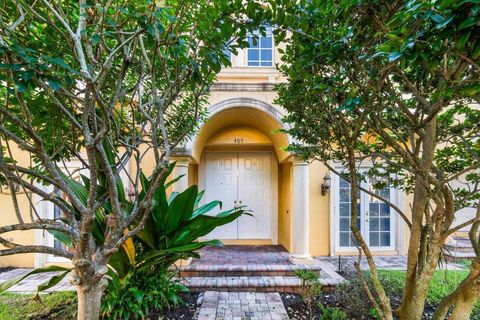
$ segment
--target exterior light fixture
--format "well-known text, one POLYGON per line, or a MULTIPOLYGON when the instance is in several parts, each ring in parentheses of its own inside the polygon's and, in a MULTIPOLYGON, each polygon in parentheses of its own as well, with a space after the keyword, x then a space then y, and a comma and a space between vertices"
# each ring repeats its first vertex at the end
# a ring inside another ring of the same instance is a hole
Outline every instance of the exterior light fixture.
POLYGON ((321 186, 321 195, 324 196, 329 192, 331 185, 331 178, 329 172, 327 172, 323 179, 323 182, 321 186))

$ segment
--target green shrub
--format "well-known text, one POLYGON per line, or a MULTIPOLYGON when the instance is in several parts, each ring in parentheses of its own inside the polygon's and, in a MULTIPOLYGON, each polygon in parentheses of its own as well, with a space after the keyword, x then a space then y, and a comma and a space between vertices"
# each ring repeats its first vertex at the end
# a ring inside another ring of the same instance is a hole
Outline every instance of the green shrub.
POLYGON ((322 286, 320 280, 320 276, 318 271, 306 270, 298 270, 294 273, 301 281, 300 294, 307 307, 309 314, 309 319, 313 319, 313 302, 318 299, 322 291, 322 286))
POLYGON ((321 311, 321 315, 319 320, 348 320, 348 318, 347 314, 343 311, 341 309, 327 306, 325 306, 319 302, 318 307, 321 311))
MULTIPOLYGON (((153 193, 153 207, 149 210, 143 229, 123 244, 120 249, 111 256, 108 263, 108 272, 109 282, 102 305, 103 315, 110 319, 126 319, 144 317, 152 308, 163 310, 179 303, 177 293, 185 290, 168 270, 177 260, 198 256, 197 250, 210 245, 223 245, 219 240, 203 241, 196 241, 222 225, 232 222, 243 214, 249 214, 242 208, 235 208, 211 215, 211 211, 223 206, 219 200, 200 205, 204 192, 198 192, 198 188, 195 184, 181 193, 173 192, 168 196, 167 189, 181 177, 166 182, 166 176, 158 188, 153 193)), ((108 200, 96 213, 96 218, 93 225, 93 234, 98 245, 103 244, 107 226, 106 218, 111 208, 108 200)), ((65 176, 66 181, 86 206, 88 190, 90 181, 88 177, 82 176, 83 184, 65 176)), ((50 279, 38 288, 44 290, 58 283, 71 269, 65 268, 52 270, 49 268, 34 269, 33 273, 61 271, 61 273, 50 279)), ((134 205, 124 192, 119 192, 119 201, 123 210, 127 213, 132 212, 134 205)), ((151 180, 141 173, 142 191, 137 195, 140 200, 144 198, 151 186, 151 180)), ((0 286, 0 290, 5 290, 25 277, 18 277, 0 286)), ((55 232, 54 236, 68 246, 69 239, 65 234, 55 232)), ((117 184, 118 190, 125 190, 122 181, 118 177, 117 184)), ((103 188, 105 179, 99 179, 99 186, 103 188)), ((173 170, 174 163, 170 168, 170 174, 173 170)))
POLYGON ((334 303, 341 306, 344 311, 349 315, 355 315, 357 320, 358 319, 370 318, 370 312, 372 305, 366 295, 359 277, 356 275, 343 282, 342 282, 336 286, 334 290, 331 294, 331 297, 334 303))
POLYGON ((170 270, 157 270, 153 269, 140 272, 134 272, 124 280, 113 279, 109 283, 105 294, 102 301, 101 315, 105 319, 145 319, 152 310, 163 310, 174 308, 183 302, 179 297, 178 293, 187 291, 187 288, 181 284, 180 280, 175 278, 176 273, 170 270))
MULTIPOLYGON (((349 280, 338 285, 332 294, 333 300, 345 310, 350 315, 356 315, 357 318, 376 318, 376 312, 365 293, 360 280, 357 276, 352 276, 349 280)), ((427 299, 427 303, 434 306, 438 304, 445 296, 452 292, 465 277, 469 272, 466 270, 436 270, 430 284, 427 299)), ((387 270, 379 270, 379 278, 388 296, 399 302, 402 296, 405 283, 405 271, 387 270)), ((472 313, 472 319, 480 318, 480 301, 472 313)), ((369 272, 365 272, 365 278, 372 292, 374 292, 369 276, 369 272)))

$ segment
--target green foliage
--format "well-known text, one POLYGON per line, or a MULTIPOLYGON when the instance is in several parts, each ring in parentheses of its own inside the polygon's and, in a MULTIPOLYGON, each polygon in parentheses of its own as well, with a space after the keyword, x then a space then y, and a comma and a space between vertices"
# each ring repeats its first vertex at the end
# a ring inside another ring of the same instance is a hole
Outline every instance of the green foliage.
MULTIPOLYGON (((161 107, 168 107, 166 118, 169 136, 174 141, 195 129, 200 119, 204 117, 209 87, 222 67, 229 65, 230 61, 224 54, 224 47, 233 52, 247 45, 245 39, 248 31, 257 26, 255 22, 243 18, 259 15, 262 7, 253 1, 248 1, 248 6, 242 1, 149 1, 137 0, 121 1, 109 7, 104 3, 86 2, 83 8, 79 8, 79 0, 56 1, 55 6, 70 26, 78 26, 81 9, 86 10, 85 25, 81 40, 90 75, 85 74, 72 39, 59 20, 48 18, 48 23, 41 18, 53 15, 46 5, 38 5, 31 13, 26 6, 22 10, 28 17, 11 32, 4 28, 0 50, 0 70, 2 70, 0 100, 15 115, 21 120, 25 120, 21 102, 26 101, 32 120, 32 127, 44 142, 47 153, 55 160, 72 157, 85 143, 82 130, 71 123, 66 111, 80 122, 84 104, 72 103, 71 98, 86 87, 90 77, 96 80, 99 98, 117 109, 110 114, 104 114, 98 105, 99 122, 121 114, 126 116, 110 134, 120 141, 131 142, 141 137, 131 127, 144 123, 145 119, 140 111, 130 107, 136 93, 134 88, 142 78, 143 93, 142 101, 150 101, 154 85, 160 96, 164 95, 165 103, 161 107), (132 37, 128 55, 122 56, 123 50, 112 51, 124 42, 126 32, 132 37), (125 92, 118 95, 116 88, 119 75, 125 92), (157 67, 149 75, 146 60, 157 67), (59 106, 65 109, 59 113, 59 106), (142 46, 138 41, 142 36, 142 46), (176 81, 177 88, 171 85, 176 81), (124 135, 115 135, 123 131, 124 135)), ((12 25, 21 16, 18 8, 27 5, 20 1, 2 9, 2 26, 12 25)), ((4 123, 9 130, 31 143, 32 137, 8 117, 4 123)), ((147 111, 153 116, 160 106, 154 106, 147 111)))
POLYGON ((319 320, 347 320, 349 319, 346 313, 340 309, 338 308, 333 307, 325 306, 321 303, 317 304, 321 312, 321 316, 320 316, 319 320))
POLYGON ((187 288, 181 284, 180 280, 174 278, 175 272, 162 269, 153 269, 131 273, 126 279, 120 280, 117 277, 112 279, 102 300, 102 307, 101 314, 104 319, 142 319, 147 318, 150 311, 155 310, 164 310, 174 308, 183 302, 177 294, 187 291, 187 288))
MULTIPOLYGON (((346 313, 351 316, 354 315, 359 318, 367 318, 371 317, 375 318, 375 310, 366 296, 361 281, 358 276, 354 276, 346 281, 339 284, 331 294, 333 302, 341 306, 346 313)), ((454 291, 459 284, 468 274, 468 270, 437 270, 434 274, 428 290, 427 303, 433 307, 437 305, 447 295, 454 291)), ((394 301, 399 301, 405 286, 405 271, 379 270, 379 278, 388 296, 394 301)), ((471 318, 474 319, 480 315, 480 301, 472 312, 471 318)), ((372 291, 373 289, 370 279, 369 273, 365 271, 365 278, 372 291)))
MULTIPOLYGON (((109 259, 109 274, 111 278, 118 282, 130 277, 137 272, 150 272, 154 270, 168 269, 175 261, 190 257, 198 257, 197 250, 205 246, 214 245, 223 245, 218 240, 204 241, 197 241, 197 239, 206 235, 219 226, 232 222, 243 214, 250 214, 242 208, 235 208, 212 215, 211 211, 222 205, 220 201, 213 201, 198 207, 204 192, 198 193, 197 185, 192 186, 180 193, 172 193, 167 200, 167 188, 179 179, 166 183, 166 175, 153 195, 154 203, 145 220, 145 227, 132 238, 128 239, 109 259)), ((31 274, 56 271, 60 272, 38 287, 39 291, 45 290, 53 286, 66 276, 71 269, 53 266, 45 268, 36 269, 27 274, 4 283, 0 286, 0 291, 4 291, 22 280, 31 274)), ((102 207, 97 210, 92 232, 99 247, 104 243, 108 217, 111 211, 110 201, 106 201, 102 207)), ((91 182, 88 177, 82 176, 83 184, 71 178, 64 176, 65 181, 72 189, 77 197, 86 205, 88 198, 88 189, 91 182)), ((131 211, 132 203, 126 197, 121 179, 117 177, 117 183, 119 194, 121 207, 127 212, 131 211)), ((138 194, 140 199, 145 196, 151 186, 150 181, 143 173, 141 177, 143 190, 138 194)), ((68 246, 71 240, 64 234, 57 232, 52 235, 68 246)), ((105 190, 105 179, 100 173, 99 178, 100 190, 105 190)), ((130 227, 134 228, 142 221, 140 219, 130 227)), ((173 171, 175 164, 171 164, 169 172, 173 171)), ((71 205, 66 201, 61 199, 67 206, 71 205)))
POLYGON ((322 285, 320 281, 320 276, 318 271, 304 270, 300 269, 295 271, 295 276, 301 280, 301 289, 300 293, 303 299, 306 304, 309 311, 309 315, 310 319, 313 319, 313 305, 315 300, 317 300, 322 292, 322 285))
MULTIPOLYGON (((106 294, 102 304, 102 313, 105 318, 120 319, 127 319, 145 316, 153 308, 162 310, 179 304, 177 293, 186 289, 174 278, 175 274, 169 270, 175 261, 191 257, 198 257, 197 250, 208 245, 222 245, 218 240, 200 242, 196 239, 206 235, 217 227, 229 223, 247 212, 241 209, 234 209, 221 212, 214 215, 208 215, 211 211, 222 205, 220 201, 214 201, 198 207, 204 192, 198 193, 197 186, 192 186, 180 193, 172 193, 168 199, 166 189, 177 180, 173 180, 168 183, 164 183, 156 191, 154 197, 155 202, 146 220, 145 228, 134 236, 134 256, 133 260, 123 253, 114 255, 110 260, 110 275, 111 279, 106 290, 106 294)), ((138 197, 143 197, 150 187, 150 180, 142 175, 142 183, 143 189, 138 197)))
POLYGON ((76 296, 75 292, 57 292, 53 293, 40 295, 41 301, 32 299, 31 295, 22 294, 4 293, 0 294, 0 319, 11 320, 40 319, 70 320, 76 318, 76 296))
MULTIPOLYGON (((429 287, 427 302, 434 305, 439 303, 443 297, 454 291, 455 289, 468 274, 468 270, 437 270, 434 274, 432 281, 429 287)), ((405 280, 405 271, 392 271, 380 270, 379 273, 381 277, 381 281, 385 284, 386 291, 390 294, 401 292, 404 286, 405 280)))
MULTIPOLYGON (((370 170, 364 171, 364 175, 383 179, 395 187, 412 192, 415 174, 403 169, 410 165, 386 137, 376 135, 379 130, 385 130, 393 141, 403 148, 411 148, 411 137, 417 135, 424 120, 436 113, 440 115, 437 122, 438 142, 434 161, 437 174, 447 178, 468 171, 467 183, 476 184, 480 179, 477 171, 470 169, 480 166, 479 122, 480 110, 471 106, 479 101, 480 26, 472 21, 480 21, 480 4, 476 1, 411 1, 392 4, 388 1, 271 1, 273 22, 291 31, 292 35, 284 40, 287 44, 280 69, 288 81, 278 86, 278 103, 289 111, 284 120, 292 125, 288 132, 299 141, 288 148, 307 157, 314 157, 325 162, 336 161, 346 164, 346 147, 353 146, 359 156, 369 160, 370 170)), ((471 205, 479 194, 460 187, 455 190, 459 207, 471 205)), ((277 41, 284 38, 284 31, 278 31, 277 41)))
MULTIPOLYGON (((243 210, 231 210, 219 213, 213 217, 206 214, 222 204, 218 200, 198 207, 204 192, 199 193, 195 185, 180 193, 172 193, 168 200, 166 190, 171 183, 161 185, 154 194, 155 203, 145 223, 145 228, 134 237, 134 248, 135 256, 133 261, 124 255, 120 257, 113 256, 110 262, 111 270, 110 274, 111 280, 108 285, 105 296, 102 302, 102 314, 105 319, 135 319, 144 317, 153 309, 163 309, 173 307, 180 303, 177 293, 186 289, 169 269, 176 260, 198 255, 194 252, 207 245, 221 245, 218 241, 197 242, 196 240, 212 231, 216 227, 231 222, 243 214, 243 210)), ((150 187, 150 180, 142 175, 142 183, 143 189, 139 196, 143 197, 150 187)))

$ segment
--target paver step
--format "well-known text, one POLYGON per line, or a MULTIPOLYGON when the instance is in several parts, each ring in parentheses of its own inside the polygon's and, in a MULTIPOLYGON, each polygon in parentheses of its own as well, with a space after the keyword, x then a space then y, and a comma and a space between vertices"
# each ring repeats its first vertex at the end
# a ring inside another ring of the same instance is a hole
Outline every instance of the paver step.
POLYGON ((208 291, 204 293, 202 305, 198 315, 198 320, 252 319, 285 320, 290 319, 278 292, 228 292, 208 291))
POLYGON ((454 261, 465 260, 470 260, 475 258, 476 256, 475 252, 471 252, 453 251, 448 251, 450 252, 446 252, 445 255, 446 260, 456 262, 454 261))
POLYGON ((201 277, 236 276, 295 276, 295 271, 302 270, 322 271, 321 265, 304 265, 282 264, 264 264, 232 265, 228 264, 222 265, 206 265, 198 264, 200 265, 191 264, 191 265, 180 267, 180 275, 184 277, 201 277))
MULTIPOLYGON (((230 277, 190 277, 182 279, 183 284, 190 288, 193 291, 204 291, 213 290, 217 291, 246 292, 286 292, 299 293, 301 286, 301 282, 297 277, 285 276, 243 276, 237 277, 234 276, 230 277)), ((327 289, 337 284, 340 280, 331 278, 321 278, 321 282, 324 288, 327 289)))
POLYGON ((462 242, 458 242, 456 243, 452 243, 446 244, 445 243, 444 248, 449 251, 466 252, 473 252, 474 250, 471 244, 472 243, 462 242))

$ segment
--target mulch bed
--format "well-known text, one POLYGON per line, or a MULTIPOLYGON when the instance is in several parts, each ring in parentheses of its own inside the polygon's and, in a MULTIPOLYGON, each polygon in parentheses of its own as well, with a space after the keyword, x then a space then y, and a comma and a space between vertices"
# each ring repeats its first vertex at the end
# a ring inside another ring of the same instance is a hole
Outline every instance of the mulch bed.
MULTIPOLYGON (((280 293, 281 297, 290 319, 297 320, 311 319, 307 305, 303 300, 301 296, 297 294, 285 293, 280 293)), ((319 319, 321 315, 321 311, 318 307, 318 303, 321 301, 323 305, 327 305, 333 307, 338 307, 343 310, 341 307, 336 305, 329 299, 331 297, 327 294, 324 294, 318 299, 312 303, 312 319, 319 319)), ((372 318, 357 318, 360 319, 374 319, 372 318)), ((354 318, 348 317, 351 319, 356 319, 354 318)))
MULTIPOLYGON (((320 301, 324 306, 335 307, 346 312, 349 319, 356 320, 373 320, 378 319, 372 315, 359 314, 357 307, 353 304, 343 305, 337 301, 333 295, 326 293, 312 303, 312 311, 313 319, 320 319, 321 311, 318 306, 320 301)), ((289 316, 293 320, 298 320, 311 319, 309 315, 309 311, 306 304, 300 295, 288 293, 281 293, 281 298, 289 316)), ((435 307, 426 303, 422 320, 427 320, 432 319, 432 316, 435 310, 435 307)), ((392 304, 394 308, 398 307, 402 297, 394 297, 392 300, 392 304)))
POLYGON ((155 310, 150 313, 149 318, 151 320, 171 320, 186 319, 190 320, 196 318, 200 309, 202 296, 201 297, 201 293, 193 292, 179 294, 184 303, 180 305, 176 308, 171 310, 165 311, 155 310))

